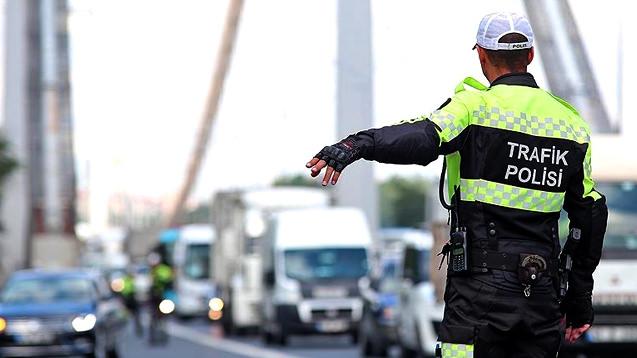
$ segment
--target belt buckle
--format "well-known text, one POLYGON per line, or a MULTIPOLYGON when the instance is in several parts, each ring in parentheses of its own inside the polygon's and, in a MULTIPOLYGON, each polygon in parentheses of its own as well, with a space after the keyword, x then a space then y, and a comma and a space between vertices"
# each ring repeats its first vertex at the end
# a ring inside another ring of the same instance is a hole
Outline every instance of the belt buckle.
POLYGON ((531 286, 537 282, 540 277, 542 272, 546 271, 548 267, 546 260, 542 256, 535 254, 520 254, 520 262, 518 268, 518 277, 520 282, 524 288, 523 292, 526 298, 530 297, 531 291, 531 286))
POLYGON ((528 267, 535 266, 539 272, 546 271, 548 266, 546 260, 542 256, 535 254, 520 254, 520 262, 519 267, 528 267))

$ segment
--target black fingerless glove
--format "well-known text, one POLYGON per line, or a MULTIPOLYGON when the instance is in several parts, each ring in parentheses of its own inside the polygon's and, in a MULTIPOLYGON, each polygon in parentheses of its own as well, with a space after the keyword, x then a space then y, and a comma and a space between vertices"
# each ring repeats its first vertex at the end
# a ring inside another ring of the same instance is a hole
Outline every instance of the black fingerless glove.
POLYGON ((566 327, 572 326, 573 327, 580 327, 586 324, 592 324, 594 317, 594 313, 592 303, 591 293, 589 292, 582 294, 574 295, 569 292, 562 302, 560 307, 562 314, 564 314, 566 318, 566 327))
POLYGON ((341 172, 346 167, 360 158, 359 151, 356 147, 354 142, 349 137, 333 145, 324 147, 315 157, 326 161, 327 165, 333 168, 337 172, 341 172))

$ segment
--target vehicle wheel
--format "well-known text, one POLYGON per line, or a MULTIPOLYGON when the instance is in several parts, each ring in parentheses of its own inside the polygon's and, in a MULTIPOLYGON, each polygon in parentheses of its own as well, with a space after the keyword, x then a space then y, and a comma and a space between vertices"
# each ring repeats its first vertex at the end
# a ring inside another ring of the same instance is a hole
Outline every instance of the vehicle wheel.
POLYGON ((280 328, 279 332, 273 335, 274 340, 278 345, 283 346, 287 346, 288 344, 289 337, 287 332, 281 328, 280 328))
POLYGON ((425 352, 425 348, 423 343, 419 326, 416 322, 415 324, 415 332, 417 340, 417 347, 418 347, 417 351, 417 355, 418 357, 427 358, 434 358, 434 356, 433 355, 429 355, 425 352))
POLYGON ((370 342, 368 336, 364 333, 364 329, 361 329, 361 334, 359 338, 359 342, 360 352, 361 357, 368 357, 373 355, 373 349, 370 342))
POLYGON ((233 323, 232 314, 231 315, 232 309, 229 305, 224 308, 223 313, 224 313, 221 319, 221 322, 223 330, 225 335, 230 336, 236 334, 236 329, 233 323))
POLYGON ((407 347, 401 344, 400 348, 401 350, 401 357, 404 358, 417 358, 418 356, 418 352, 407 347))
POLYGON ((361 357, 388 357, 388 351, 387 347, 380 345, 375 345, 373 342, 369 341, 367 337, 360 337, 360 349, 361 357))
POLYGON ((261 330, 260 334, 262 339, 263 343, 267 345, 271 345, 275 342, 271 333, 265 330, 261 330))
POLYGON ((355 345, 357 345, 359 342, 359 332, 358 330, 354 330, 354 331, 350 333, 352 343, 355 345))
POLYGON ((117 348, 113 348, 109 350, 108 350, 106 354, 106 357, 109 358, 118 358, 119 356, 117 348))
POLYGON ((283 346, 287 346, 289 342, 288 336, 284 334, 282 334, 278 337, 278 341, 279 345, 283 346))
POLYGON ((377 346, 372 344, 372 355, 378 357, 387 357, 388 355, 388 347, 383 344, 384 343, 379 342, 377 346))
POLYGON ((98 335, 95 340, 95 345, 94 350, 92 353, 86 354, 87 358, 106 358, 108 357, 107 352, 105 345, 104 339, 98 335))

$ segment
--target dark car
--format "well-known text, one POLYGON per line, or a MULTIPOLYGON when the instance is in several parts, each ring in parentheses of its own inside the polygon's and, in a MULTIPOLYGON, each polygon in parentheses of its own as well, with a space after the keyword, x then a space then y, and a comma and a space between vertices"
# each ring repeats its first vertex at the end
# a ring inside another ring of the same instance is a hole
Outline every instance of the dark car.
POLYGON ((387 356, 389 347, 396 343, 397 335, 397 321, 399 298, 400 282, 397 276, 397 269, 400 264, 398 257, 386 257, 381 260, 379 273, 373 276, 369 277, 369 283, 368 287, 362 290, 363 302, 363 316, 359 328, 359 342, 361 350, 361 356, 387 356))
POLYGON ((119 300, 112 294, 105 279, 98 272, 79 270, 51 271, 31 270, 19 271, 11 275, 0 292, 0 357, 31 357, 38 356, 83 355, 89 357, 117 357, 117 343, 119 334, 126 324, 126 314, 119 300))

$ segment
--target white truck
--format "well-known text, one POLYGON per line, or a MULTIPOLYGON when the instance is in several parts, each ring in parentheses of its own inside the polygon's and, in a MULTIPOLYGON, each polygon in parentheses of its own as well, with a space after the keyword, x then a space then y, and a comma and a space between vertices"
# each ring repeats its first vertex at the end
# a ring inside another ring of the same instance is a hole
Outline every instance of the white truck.
POLYGON ((560 358, 570 353, 586 352, 586 354, 607 353, 631 353, 626 356, 633 356, 637 349, 637 275, 633 274, 637 271, 637 161, 629 150, 635 145, 625 138, 610 136, 601 136, 593 138, 593 176, 596 182, 596 188, 606 196, 609 213, 608 225, 604 243, 602 258, 594 274, 593 304, 595 313, 594 324, 584 337, 574 344, 561 346, 560 358))
POLYGON ((212 208, 212 221, 217 233, 217 239, 214 250, 210 276, 217 286, 219 296, 223 302, 223 309, 221 313, 221 321, 226 334, 239 334, 251 328, 256 329, 261 323, 260 305, 263 297, 262 286, 261 238, 267 229, 267 219, 272 213, 285 209, 329 206, 330 200, 329 192, 318 188, 288 187, 275 187, 271 188, 219 192, 213 197, 212 208))
POLYGON ((182 226, 179 231, 179 237, 175 243, 173 254, 173 259, 175 271, 174 286, 177 297, 175 311, 179 318, 206 317, 210 300, 216 296, 215 287, 209 276, 210 258, 213 254, 215 233, 212 226, 203 224, 182 226))
POLYGON ((363 305, 360 295, 359 280, 368 273, 368 252, 372 239, 364 213, 360 209, 346 208, 324 208, 318 209, 292 210, 281 212, 273 216, 263 241, 263 281, 264 286, 262 335, 267 344, 287 344, 288 336, 298 334, 350 334, 356 342, 358 335, 358 324, 361 318, 363 305))

